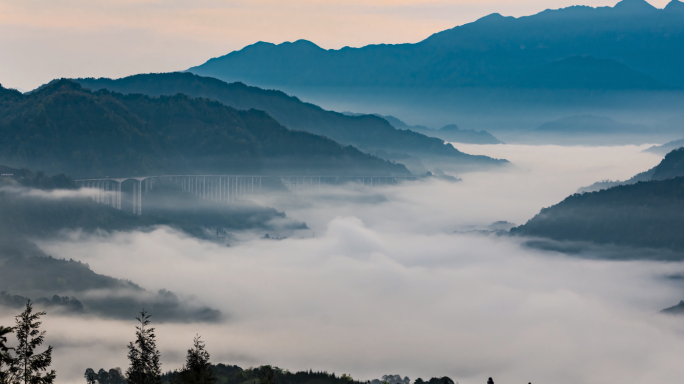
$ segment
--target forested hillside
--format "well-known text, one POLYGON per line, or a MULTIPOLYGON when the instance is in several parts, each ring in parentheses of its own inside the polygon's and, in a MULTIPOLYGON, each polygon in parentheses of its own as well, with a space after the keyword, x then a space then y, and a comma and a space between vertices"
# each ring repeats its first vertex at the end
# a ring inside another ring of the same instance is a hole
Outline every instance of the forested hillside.
POLYGON ((255 110, 239 111, 215 101, 178 94, 156 98, 140 95, 124 95, 104 90, 93 93, 70 80, 59 80, 27 95, 0 88, 0 162, 10 166, 29 167, 51 173, 65 173, 78 177, 129 176, 159 174, 304 174, 375 175, 408 174, 406 167, 365 154, 350 146, 342 146, 332 140, 305 132, 293 131, 284 127, 264 112, 255 110))
POLYGON ((524 225, 511 229, 511 234, 548 238, 559 240, 589 241, 601 244, 612 244, 641 247, 664 248, 684 252, 684 177, 659 181, 639 182, 635 184, 619 186, 599 191, 570 196, 558 204, 544 209, 524 225))
POLYGON ((227 83, 213 78, 194 75, 190 73, 166 73, 137 75, 115 80, 109 79, 75 79, 84 87, 96 90, 105 88, 117 92, 146 94, 151 96, 168 95, 179 93, 212 99, 237 109, 255 109, 264 110, 288 128, 306 131, 325 136, 343 144, 348 144, 372 152, 379 150, 406 153, 422 156, 437 156, 444 157, 455 164, 476 164, 486 166, 506 164, 506 160, 498 160, 483 156, 468 155, 459 151, 449 144, 445 144, 443 140, 408 130, 397 129, 385 120, 373 115, 350 116, 340 113, 325 110, 315 105, 303 102, 296 98, 279 91, 251 87, 241 83, 227 83))

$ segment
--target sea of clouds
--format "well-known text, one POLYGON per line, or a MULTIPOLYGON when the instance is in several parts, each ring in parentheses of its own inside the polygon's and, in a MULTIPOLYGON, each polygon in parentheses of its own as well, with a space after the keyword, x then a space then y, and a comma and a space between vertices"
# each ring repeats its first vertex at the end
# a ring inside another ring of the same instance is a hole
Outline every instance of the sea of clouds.
MULTIPOLYGON (((283 240, 262 239, 262 233, 244 233, 231 246, 200 240, 166 227, 146 232, 78 234, 38 242, 49 255, 86 261, 95 272, 131 280, 152 291, 165 288, 184 295, 193 295, 227 315, 219 324, 155 323, 164 371, 179 368, 196 332, 202 335, 215 363, 235 364, 245 367, 272 364, 292 371, 310 369, 350 374, 357 379, 374 379, 386 374, 406 375, 412 379, 446 375, 460 383, 484 383, 490 375, 498 383, 639 383, 674 382, 684 374, 684 320, 656 313, 684 298, 682 281, 666 277, 684 273, 684 263, 601 260, 599 247, 591 259, 526 248, 522 239, 475 231, 501 219, 521 225, 544 207, 555 204, 578 189, 601 179, 626 179, 659 163, 660 157, 640 152, 648 146, 576 147, 505 145, 457 147, 464 152, 509 159, 516 166, 505 170, 460 175, 462 183, 428 180, 387 187, 352 186, 301 191, 295 194, 260 196, 258 202, 286 212, 289 217, 306 222, 309 228, 283 240)), ((126 367, 126 344, 133 339, 135 313, 128 322, 96 318, 45 316, 46 341, 55 347, 54 363, 61 383, 81 382, 84 369, 126 367)), ((5 324, 11 317, 3 312, 0 319, 5 324)))

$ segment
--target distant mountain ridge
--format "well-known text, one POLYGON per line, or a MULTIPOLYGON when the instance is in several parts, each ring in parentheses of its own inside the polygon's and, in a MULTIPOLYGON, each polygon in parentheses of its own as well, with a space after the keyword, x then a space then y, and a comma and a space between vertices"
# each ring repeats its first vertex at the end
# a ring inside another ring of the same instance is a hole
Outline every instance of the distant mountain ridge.
POLYGON ((309 133, 287 129, 264 112, 255 110, 239 111, 215 101, 178 94, 156 98, 140 95, 124 95, 107 91, 90 92, 75 82, 61 79, 27 95, 0 87, 0 162, 10 166, 40 169, 50 173, 64 172, 76 176, 92 177, 139 176, 159 174, 260 174, 403 175, 410 174, 405 167, 365 154, 350 146, 343 146, 329 139, 309 133))
POLYGON ((657 9, 643 0, 624 0, 612 7, 576 6, 554 10, 547 10, 531 16, 515 18, 492 14, 470 23, 437 33, 416 44, 372 45, 359 48, 323 49, 308 41, 302 40, 277 45, 259 42, 189 69, 193 73, 215 77, 228 81, 242 81, 261 86, 275 87, 283 85, 340 87, 359 86, 405 87, 410 86, 441 87, 519 87, 613 89, 664 89, 684 86, 684 4, 677 0, 673 0, 663 9, 657 9))
POLYGON ((75 79, 83 87, 95 90, 102 89, 125 93, 138 93, 152 96, 169 95, 181 93, 196 97, 203 97, 211 99, 240 110, 253 109, 262 110, 290 129, 305 131, 325 136, 341 144, 352 145, 367 152, 374 153, 378 150, 395 153, 406 153, 423 157, 440 157, 457 165, 498 166, 509 162, 482 156, 475 156, 462 153, 442 140, 407 130, 397 129, 380 117, 369 115, 349 116, 339 113, 325 110, 315 105, 303 102, 296 98, 279 91, 267 90, 238 83, 229 84, 217 79, 186 73, 175 73, 147 74, 136 75, 116 80, 102 78, 75 79))
POLYGON ((677 177, 684 176, 684 148, 680 148, 670 151, 658 165, 646 171, 642 172, 627 180, 623 181, 614 181, 608 180, 597 182, 587 187, 578 188, 578 193, 594 192, 622 185, 628 185, 655 180, 664 180, 677 177))
MULTIPOLYGON (((398 118, 390 115, 384 115, 374 114, 384 119, 397 129, 409 130, 423 134, 432 137, 436 137, 448 142, 452 142, 474 144, 501 144, 502 142, 486 131, 466 130, 462 130, 455 124, 450 124, 438 129, 433 129, 420 125, 409 125, 398 118)), ((347 112, 342 113, 349 116, 361 116, 364 114, 347 112)))
POLYGON ((664 144, 659 146, 653 146, 643 151, 657 154, 661 155, 665 155, 673 150, 684 147, 684 139, 678 139, 680 140, 675 140, 664 144))
POLYGON ((537 132, 566 134, 576 134, 580 133, 587 134, 628 133, 643 131, 647 129, 645 126, 637 124, 620 123, 608 117, 588 115, 581 115, 579 116, 572 116, 545 123, 536 129, 537 132))

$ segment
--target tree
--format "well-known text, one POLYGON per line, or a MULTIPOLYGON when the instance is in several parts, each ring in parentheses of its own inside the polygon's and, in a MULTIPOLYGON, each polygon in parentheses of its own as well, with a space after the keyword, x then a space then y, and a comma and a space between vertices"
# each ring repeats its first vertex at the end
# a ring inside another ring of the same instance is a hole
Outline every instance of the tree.
POLYGON ((35 349, 43 344, 45 336, 45 331, 39 331, 39 328, 42 323, 38 320, 47 312, 41 312, 33 313, 32 305, 30 300, 27 300, 25 311, 16 317, 16 332, 19 343, 15 350, 16 354, 12 367, 15 377, 14 381, 17 383, 30 384, 52 384, 56 376, 54 369, 47 373, 47 369, 51 363, 52 346, 49 346, 46 350, 41 353, 35 353, 35 349), (42 372, 46 372, 43 376, 42 372))
POLYGON ((126 382, 125 378, 122 372, 121 368, 117 367, 118 368, 114 368, 110 369, 108 373, 110 384, 125 384, 126 382))
POLYGON ((179 373, 180 382, 184 384, 213 384, 216 379, 209 360, 211 355, 206 351, 204 342, 199 339, 201 338, 198 334, 194 339, 193 348, 188 350, 188 352, 185 365, 179 373))
POLYGON ((87 384, 95 384, 96 380, 96 376, 97 378, 95 371, 91 368, 87 368, 84 374, 84 376, 87 382, 87 384))
POLYGON ((10 370, 13 365, 14 359, 10 354, 9 351, 15 349, 6 346, 7 338, 7 334, 14 332, 14 328, 8 327, 0 326, 0 384, 5 384, 10 383, 11 372, 10 370), (6 369, 2 367, 7 367, 6 369))
POLYGON ((101 368, 98 372, 97 375, 97 380, 99 384, 110 384, 109 375, 109 373, 105 370, 101 368))
POLYGON ((136 328, 136 338, 135 342, 130 342, 128 346, 129 351, 128 356, 130 362, 130 366, 126 372, 127 378, 129 384, 161 384, 161 373, 160 354, 156 347, 154 328, 148 328, 150 315, 143 309, 141 316, 136 318, 140 324, 136 328))
POLYGON ((277 382, 275 376, 275 370, 269 365, 264 365, 259 368, 258 371, 259 384, 277 384, 277 382))

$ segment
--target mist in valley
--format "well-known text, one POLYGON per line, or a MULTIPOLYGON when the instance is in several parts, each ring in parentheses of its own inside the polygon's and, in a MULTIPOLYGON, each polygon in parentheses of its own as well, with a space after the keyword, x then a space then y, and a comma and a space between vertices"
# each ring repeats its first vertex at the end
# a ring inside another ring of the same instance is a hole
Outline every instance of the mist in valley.
MULTIPOLYGON (((254 195, 251 204, 273 208, 305 226, 281 235, 276 228, 257 227, 234 230, 229 244, 209 238, 203 239, 167 225, 156 225, 145 231, 68 231, 60 235, 33 239, 46 253, 58 258, 73 258, 87 264, 94 272, 133 281, 151 293, 166 288, 182 298, 192 298, 223 313, 220 322, 155 321, 164 371, 179 367, 195 333, 201 334, 215 363, 237 364, 243 367, 270 364, 293 371, 313 369, 350 374, 356 379, 371 380, 389 373, 423 379, 445 375, 460 383, 479 383, 491 376, 499 382, 642 382, 673 381, 683 373, 677 357, 684 351, 681 321, 657 312, 682 300, 683 282, 675 277, 684 273, 684 263, 639 260, 639 249, 618 248, 619 252, 637 254, 634 261, 614 261, 602 259, 603 246, 595 246, 575 255, 529 248, 525 239, 491 231, 491 224, 500 220, 521 225, 546 206, 553 205, 583 186, 605 179, 626 179, 659 163, 662 157, 641 151, 649 146, 580 147, 458 144, 458 150, 511 160, 513 166, 495 171, 460 174, 462 181, 452 182, 431 178, 389 186, 365 187, 361 185, 330 186, 254 195)), ((60 382, 82 382, 85 368, 127 366, 125 343, 133 338, 134 312, 129 321, 98 317, 49 315, 43 319, 49 343, 55 347, 54 367, 60 372, 60 382)), ((9 324, 12 314, 2 311, 0 322, 9 324)))

